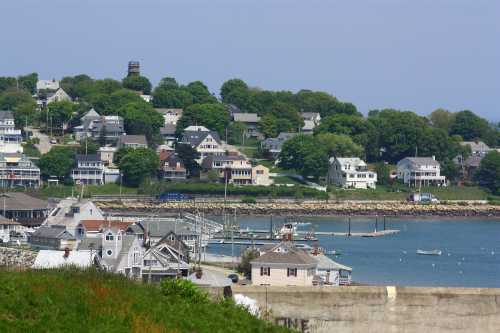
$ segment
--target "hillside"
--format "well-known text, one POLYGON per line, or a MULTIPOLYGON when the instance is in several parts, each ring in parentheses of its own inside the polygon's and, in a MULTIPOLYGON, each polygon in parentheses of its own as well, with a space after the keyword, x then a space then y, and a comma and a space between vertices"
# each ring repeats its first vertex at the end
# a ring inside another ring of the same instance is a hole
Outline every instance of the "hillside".
POLYGON ((252 316, 245 310, 235 306, 233 302, 210 302, 196 292, 194 298, 192 293, 179 293, 175 290, 169 292, 156 286, 135 283, 120 276, 94 271, 60 270, 30 271, 19 272, 0 270, 0 332, 208 332, 287 332, 284 328, 273 326, 252 316))

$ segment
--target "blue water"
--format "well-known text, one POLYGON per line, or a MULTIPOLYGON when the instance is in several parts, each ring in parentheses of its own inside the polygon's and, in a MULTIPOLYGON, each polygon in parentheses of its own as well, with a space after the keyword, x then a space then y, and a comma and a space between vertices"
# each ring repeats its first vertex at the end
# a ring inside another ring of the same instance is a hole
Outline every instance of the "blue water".
MULTIPOLYGON (((318 236, 318 245, 328 250, 339 250, 342 254, 338 256, 331 256, 335 261, 353 267, 353 278, 355 282, 378 285, 433 286, 466 287, 500 287, 500 219, 461 218, 453 219, 449 218, 419 219, 387 218, 386 229, 399 229, 400 233, 390 236, 370 238, 318 236), (417 249, 431 250, 436 249, 442 250, 442 256, 424 256, 415 254, 417 249)), ((317 231, 340 231, 347 232, 348 227, 345 217, 309 217, 300 220, 306 222, 311 222, 311 226, 304 227, 300 230, 308 230, 312 227, 317 231)), ((240 228, 269 229, 269 217, 239 217, 240 228)), ((351 232, 362 232, 373 231, 375 226, 375 218, 352 219, 351 232)), ((231 245, 211 245, 207 251, 231 255, 231 245)), ((235 254, 239 254, 247 246, 235 246, 235 254)), ((283 224, 284 219, 274 218, 274 225, 283 224)), ((379 221, 379 231, 384 226, 379 221)))

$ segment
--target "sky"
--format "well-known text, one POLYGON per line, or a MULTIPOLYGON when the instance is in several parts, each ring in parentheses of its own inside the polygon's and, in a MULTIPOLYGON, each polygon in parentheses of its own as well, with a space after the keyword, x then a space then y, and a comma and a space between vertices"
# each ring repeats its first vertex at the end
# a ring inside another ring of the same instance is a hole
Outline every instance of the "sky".
POLYGON ((156 83, 164 76, 173 76, 182 84, 201 79, 216 95, 224 81, 231 78, 241 78, 251 86, 264 89, 297 91, 301 89, 321 90, 332 94, 341 100, 353 102, 363 114, 373 109, 390 108, 414 111, 425 116, 438 107, 454 111, 469 109, 490 120, 500 121, 500 0, 469 0, 204 0, 0 0, 0 76, 15 76, 36 71, 43 80, 84 73, 96 78, 124 78, 129 60, 140 60, 142 73, 156 83))

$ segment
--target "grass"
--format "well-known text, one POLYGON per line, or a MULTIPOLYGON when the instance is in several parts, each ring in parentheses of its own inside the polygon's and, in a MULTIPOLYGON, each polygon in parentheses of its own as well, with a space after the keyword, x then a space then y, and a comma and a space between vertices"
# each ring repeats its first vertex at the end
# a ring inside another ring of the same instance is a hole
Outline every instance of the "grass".
POLYGON ((271 177, 271 178, 274 182, 274 184, 286 184, 301 185, 302 183, 295 179, 291 177, 285 176, 278 176, 276 177, 271 177))
MULTIPOLYGON (((65 185, 58 185, 56 186, 46 186, 38 190, 32 191, 31 193, 36 196, 45 199, 51 197, 63 198, 73 195, 71 194, 77 195, 81 194, 82 187, 77 185, 73 186, 65 185)), ((120 185, 111 183, 99 186, 93 185, 88 185, 84 187, 84 197, 89 197, 93 195, 118 195, 120 192, 120 185)), ((122 194, 137 194, 137 188, 122 186, 122 194)))
POLYGON ((60 269, 58 270, 27 271, 19 272, 0 270, 0 332, 180 332, 288 332, 286 328, 274 326, 251 315, 247 311, 230 301, 210 301, 200 296, 198 290, 160 288, 156 285, 147 285, 129 281, 125 277, 92 270, 60 269))
MULTIPOLYGON (((333 198, 344 200, 405 200, 411 192, 419 190, 418 189, 401 186, 394 186, 396 187, 378 185, 376 190, 351 189, 347 190, 333 187, 329 190, 333 198)), ((487 200, 488 196, 488 192, 478 186, 468 187, 448 186, 450 187, 422 187, 421 192, 433 193, 439 200, 487 200)))

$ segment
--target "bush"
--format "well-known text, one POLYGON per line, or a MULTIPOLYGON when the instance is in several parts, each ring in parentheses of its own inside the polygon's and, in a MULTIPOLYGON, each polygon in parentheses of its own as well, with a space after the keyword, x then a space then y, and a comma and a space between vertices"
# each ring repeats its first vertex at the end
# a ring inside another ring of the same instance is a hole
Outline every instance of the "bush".
POLYGON ((198 303, 204 303, 208 301, 208 297, 207 294, 198 289, 198 287, 189 280, 179 279, 164 279, 161 284, 161 289, 164 295, 168 297, 178 297, 184 300, 192 301, 198 303))
POLYGON ((256 202, 256 198, 251 196, 244 196, 241 200, 242 203, 253 204, 257 203, 256 202))

